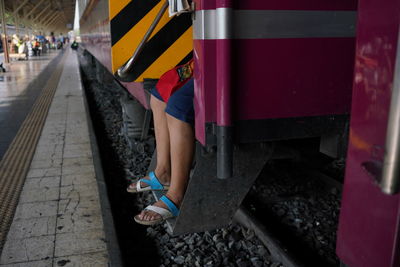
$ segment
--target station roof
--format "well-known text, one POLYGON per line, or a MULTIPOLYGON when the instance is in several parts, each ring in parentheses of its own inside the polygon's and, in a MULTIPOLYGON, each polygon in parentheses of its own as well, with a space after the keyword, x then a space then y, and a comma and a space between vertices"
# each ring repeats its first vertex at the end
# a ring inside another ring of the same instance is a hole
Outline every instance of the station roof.
POLYGON ((70 30, 72 30, 75 11, 75 4, 76 0, 3 0, 5 4, 5 15, 7 24, 17 26, 15 30, 23 29, 27 29, 37 32, 35 33, 47 34, 51 32, 58 34, 62 33, 65 34, 70 30))

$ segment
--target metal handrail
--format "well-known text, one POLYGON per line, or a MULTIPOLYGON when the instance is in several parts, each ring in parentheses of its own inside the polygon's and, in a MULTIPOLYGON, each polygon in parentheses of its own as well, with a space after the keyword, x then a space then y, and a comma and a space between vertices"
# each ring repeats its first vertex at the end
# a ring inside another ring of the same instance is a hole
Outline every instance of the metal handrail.
POLYGON ((400 190, 400 34, 399 37, 397 47, 396 64, 394 74, 394 80, 393 84, 389 114, 387 131, 386 135, 385 154, 382 173, 379 183, 382 191, 387 194, 397 194, 400 190))
POLYGON ((136 49, 133 55, 124 65, 119 68, 115 74, 115 75, 119 80, 129 82, 129 74, 131 71, 138 57, 142 51, 149 38, 160 21, 161 19, 168 7, 168 0, 166 0, 157 15, 144 36, 142 40, 136 49))

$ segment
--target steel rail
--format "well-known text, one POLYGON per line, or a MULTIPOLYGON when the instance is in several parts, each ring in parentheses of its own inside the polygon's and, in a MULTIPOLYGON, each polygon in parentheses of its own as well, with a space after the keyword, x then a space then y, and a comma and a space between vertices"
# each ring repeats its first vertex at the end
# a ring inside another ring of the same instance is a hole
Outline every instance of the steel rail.
MULTIPOLYGON (((235 214, 233 218, 234 221, 247 228, 252 230, 259 239, 271 253, 271 256, 277 261, 281 262, 286 267, 304 267, 307 265, 302 260, 297 257, 294 252, 285 247, 274 232, 269 229, 256 219, 245 207, 241 206, 235 214)), ((312 169, 310 165, 306 165, 304 169, 300 169, 302 173, 308 175, 312 178, 322 180, 324 186, 324 190, 328 190, 331 188, 336 188, 341 195, 343 185, 335 179, 315 169, 312 169)), ((296 151, 287 150, 281 155, 285 158, 291 154, 296 155, 296 151)))
POLYGON ((273 232, 269 230, 253 216, 242 206, 241 206, 235 214, 233 220, 245 227, 252 230, 259 239, 271 253, 271 255, 275 260, 280 262, 286 267, 305 267, 305 265, 284 246, 279 240, 273 232))

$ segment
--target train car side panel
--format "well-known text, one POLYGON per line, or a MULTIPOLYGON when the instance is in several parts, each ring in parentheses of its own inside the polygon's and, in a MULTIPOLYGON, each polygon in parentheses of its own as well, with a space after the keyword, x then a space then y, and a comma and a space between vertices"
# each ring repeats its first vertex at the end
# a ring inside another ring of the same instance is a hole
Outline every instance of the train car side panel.
POLYGON ((216 57, 215 40, 207 40, 205 41, 193 40, 195 53, 194 52, 195 67, 194 73, 195 83, 195 91, 196 97, 194 98, 195 118, 195 125, 196 137, 202 144, 206 144, 205 128, 206 122, 215 121, 216 107, 215 97, 216 85, 214 81, 216 80, 216 65, 214 59, 216 57), (208 56, 206 57, 204 53, 207 51, 208 56), (207 88, 210 90, 202 90, 202 88, 207 88), (205 79, 202 77, 207 77, 210 79, 205 79), (209 55, 214 52, 213 56, 209 55))
MULTIPOLYGON (((120 67, 131 57, 151 25, 164 2, 159 0, 139 0, 135 1, 129 0, 118 1, 114 0, 91 0, 87 4, 80 20, 81 26, 81 34, 84 47, 88 51, 112 73, 120 67)), ((135 78, 130 82, 121 82, 128 92, 136 98, 146 109, 150 108, 148 104, 148 95, 144 89, 143 82, 145 78, 157 79, 167 70, 177 65, 185 63, 192 57, 192 31, 190 14, 184 14, 177 17, 170 18, 167 11, 165 12, 138 57, 132 74, 135 78)), ((84 6, 85 2, 81 2, 79 6, 84 6)))
MULTIPOLYGON (((217 1, 196 0, 196 12, 194 26, 194 35, 196 66, 199 70, 196 79, 195 94, 196 128, 196 137, 204 146, 207 138, 206 129, 207 125, 217 122, 217 114, 221 114, 225 107, 217 101, 217 78, 227 71, 232 71, 232 101, 235 111, 233 121, 257 121, 265 126, 265 120, 271 120, 310 117, 323 117, 348 114, 350 110, 355 44, 356 1, 287 1, 283 3, 274 1, 233 1, 233 33, 226 37, 218 25, 223 17, 223 8, 217 8, 217 1), (216 54, 218 44, 231 39, 232 47, 232 70, 225 70, 218 66, 216 54)), ((309 136, 319 136, 326 126, 322 126, 309 136)), ((261 137, 260 140, 269 140, 274 137, 261 137)), ((295 132, 290 138, 296 138, 295 132)), ((239 137, 239 142, 244 139, 239 137)))
POLYGON ((350 112, 351 94, 351 83, 353 71, 354 53, 354 38, 323 38, 319 39, 303 38, 288 41, 284 39, 252 40, 236 40, 235 43, 237 51, 245 51, 241 53, 236 53, 234 75, 237 79, 235 84, 236 100, 235 105, 239 110, 237 116, 238 120, 260 119, 316 116, 328 114, 344 114, 350 112))
POLYGON ((383 2, 375 0, 360 0, 357 36, 356 65, 355 70, 349 144, 346 167, 346 172, 339 226, 337 246, 337 254, 344 263, 352 267, 394 267, 399 261, 399 254, 397 240, 398 240, 400 199, 398 195, 385 195, 377 185, 377 177, 381 174, 385 151, 385 143, 388 119, 388 114, 394 77, 395 60, 400 51, 397 51, 400 13, 400 0, 391 0, 383 2))
POLYGON ((80 27, 82 42, 86 50, 87 50, 100 62, 109 70, 111 70, 111 47, 110 30, 108 16, 108 0, 91 0, 87 5, 80 19, 80 27))
MULTIPOLYGON (((192 31, 190 14, 183 14, 179 16, 169 17, 168 12, 164 12, 160 20, 138 56, 131 74, 132 78, 131 81, 142 82, 146 78, 152 78, 157 79, 166 71, 178 65, 192 56, 192 31)), ((114 73, 129 60, 140 45, 145 35, 164 5, 165 1, 155 0, 139 0, 118 2, 120 1, 110 0, 110 16, 111 38, 112 47, 111 51, 112 57, 112 72, 114 73)))
MULTIPOLYGON (((80 21, 80 27, 82 42, 85 49, 89 52, 112 74, 111 40, 109 16, 112 17, 122 9, 125 3, 130 1, 113 1, 114 4, 109 8, 109 4, 108 0, 91 0, 86 6, 82 14, 80 21)), ((128 91, 132 95, 141 103, 144 108, 149 109, 147 97, 143 88, 143 83, 121 83, 128 91)), ((82 7, 83 2, 81 4, 82 7)))
MULTIPOLYGON (((234 2, 234 8, 237 9, 258 10, 258 9, 281 10, 357 10, 357 1, 338 0, 336 1, 328 1, 312 0, 305 2, 295 0, 279 1, 263 1, 249 0, 247 1, 238 1, 234 2)), ((197 1, 197 8, 201 10, 213 9, 217 8, 214 1, 197 1)))

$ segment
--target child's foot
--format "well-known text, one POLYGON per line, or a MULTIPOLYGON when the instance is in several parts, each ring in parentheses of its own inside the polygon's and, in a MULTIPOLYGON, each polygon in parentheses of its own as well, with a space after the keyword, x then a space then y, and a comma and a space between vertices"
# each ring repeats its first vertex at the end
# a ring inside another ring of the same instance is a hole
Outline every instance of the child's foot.
POLYGON ((179 212, 179 207, 181 203, 175 200, 171 196, 165 195, 158 201, 152 205, 147 207, 139 214, 135 216, 135 221, 141 224, 147 225, 151 225, 159 223, 169 218, 176 217, 179 212))
POLYGON ((156 173, 157 171, 153 172, 150 172, 149 175, 136 181, 137 182, 133 182, 128 186, 127 191, 131 193, 135 193, 154 190, 168 190, 169 186, 169 183, 170 179, 166 173, 164 173, 158 176, 156 173))

